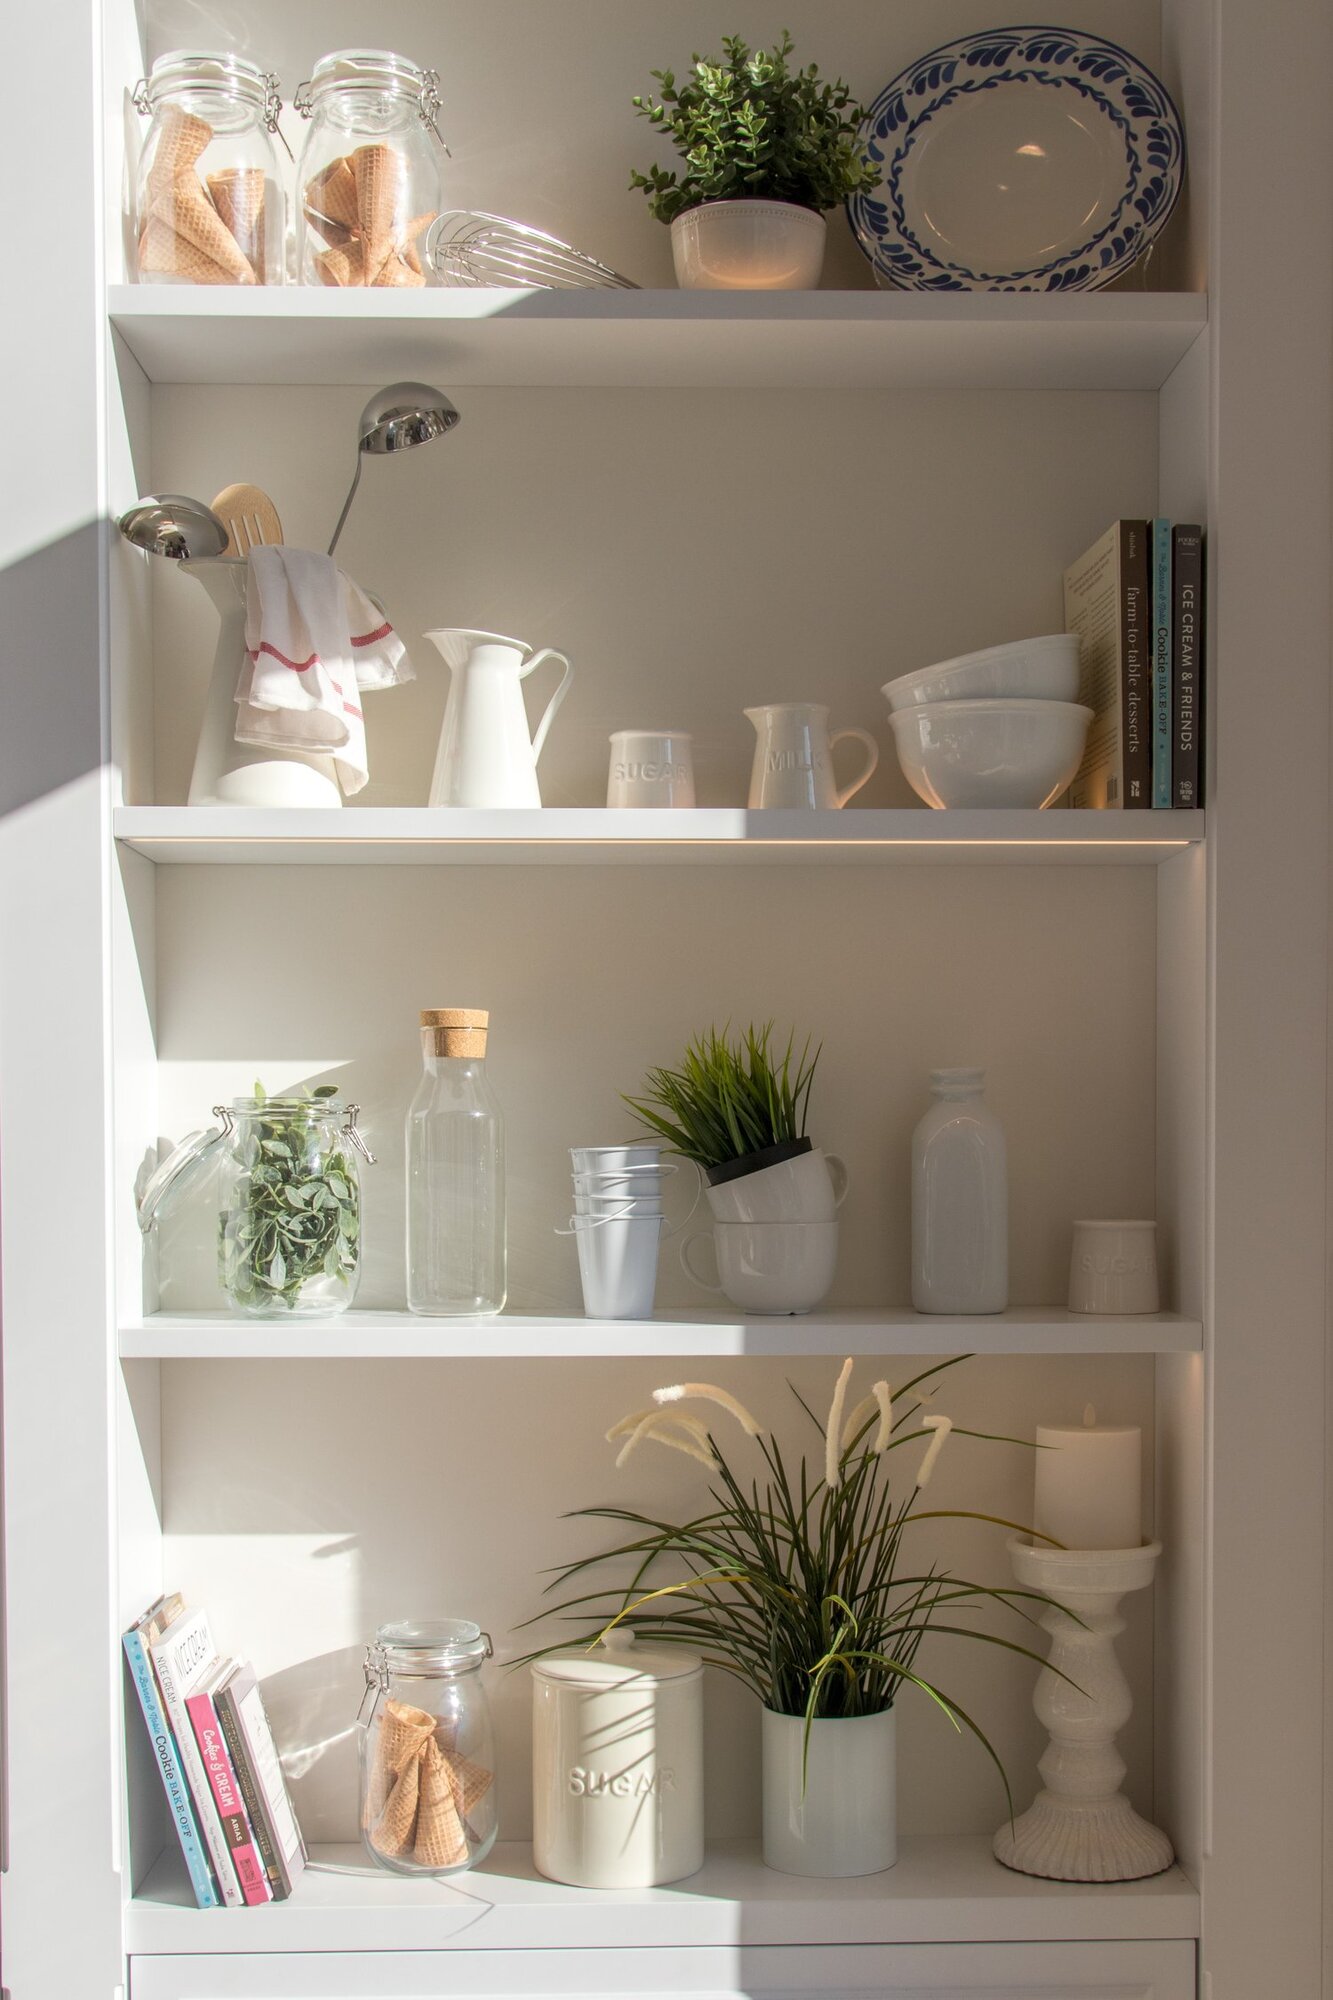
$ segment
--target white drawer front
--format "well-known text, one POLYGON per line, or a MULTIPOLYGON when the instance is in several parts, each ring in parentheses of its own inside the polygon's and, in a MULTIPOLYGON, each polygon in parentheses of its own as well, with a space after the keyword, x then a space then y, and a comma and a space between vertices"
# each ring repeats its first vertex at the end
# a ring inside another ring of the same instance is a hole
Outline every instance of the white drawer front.
POLYGON ((785 2000, 1195 2000, 1195 1946, 1184 1942, 1014 1945, 746 1948, 626 1951, 268 1954, 134 1957, 129 2000, 499 2000, 545 2000, 545 1996, 589 1996, 589 2000, 785 2000))

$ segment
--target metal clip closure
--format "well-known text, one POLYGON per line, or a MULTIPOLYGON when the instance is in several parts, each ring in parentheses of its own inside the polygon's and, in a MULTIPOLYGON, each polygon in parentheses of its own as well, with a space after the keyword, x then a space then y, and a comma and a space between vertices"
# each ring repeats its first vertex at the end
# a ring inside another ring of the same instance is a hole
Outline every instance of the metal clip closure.
POLYGON ((422 72, 419 115, 447 157, 452 157, 449 147, 439 129, 437 119, 441 104, 439 93, 440 80, 438 71, 432 68, 422 72))
POLYGON ((148 78, 141 78, 135 85, 132 95, 132 103, 141 116, 147 116, 150 112, 150 105, 148 95, 148 78))
POLYGON ((376 1157, 370 1150, 356 1123, 360 1110, 359 1104, 351 1103, 346 1106, 346 1121, 342 1128, 342 1133, 349 1138, 366 1163, 370 1165, 376 1164, 376 1157))
POLYGON ((390 1682, 385 1656, 382 1648, 373 1644, 367 1648, 363 1669, 366 1686, 356 1719, 359 1724, 368 1719, 368 1712, 372 1712, 379 1694, 387 1692, 390 1682))

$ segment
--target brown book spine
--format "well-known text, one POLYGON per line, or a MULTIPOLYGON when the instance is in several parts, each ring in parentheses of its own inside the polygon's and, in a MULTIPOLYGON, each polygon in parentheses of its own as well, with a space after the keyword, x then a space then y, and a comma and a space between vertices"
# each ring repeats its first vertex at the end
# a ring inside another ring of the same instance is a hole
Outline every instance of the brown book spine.
POLYGON ((290 1893, 291 1885, 277 1853, 267 1818, 267 1805, 250 1764, 248 1751, 228 1684, 217 1695, 215 1704, 218 1720, 236 1775, 238 1786, 252 1826, 256 1845, 275 1901, 285 1899, 290 1893))
POLYGON ((1150 808, 1152 804, 1152 681, 1153 633, 1150 590, 1149 525, 1146 521, 1128 520, 1120 522, 1120 550, 1123 807, 1150 808))

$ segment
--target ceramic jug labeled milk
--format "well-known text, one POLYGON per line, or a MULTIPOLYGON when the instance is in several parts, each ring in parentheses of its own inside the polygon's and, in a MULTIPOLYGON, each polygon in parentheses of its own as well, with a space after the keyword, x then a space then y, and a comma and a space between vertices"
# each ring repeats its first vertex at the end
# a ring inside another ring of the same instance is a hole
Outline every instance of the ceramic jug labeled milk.
POLYGON ((488 632, 450 628, 424 634, 437 647, 451 670, 451 682, 428 804, 482 808, 541 806, 536 766, 551 723, 567 691, 573 670, 566 656, 550 647, 535 651, 524 642, 488 632), (523 697, 522 682, 549 659, 565 669, 534 733, 530 733, 523 697))
POLYGON ((747 804, 751 809, 782 808, 812 810, 841 808, 866 784, 877 766, 879 753, 875 738, 862 728, 848 727, 828 732, 829 709, 821 704, 781 703, 744 710, 757 735, 747 804), (860 741, 868 754, 863 768, 851 783, 839 789, 832 768, 832 746, 848 738, 860 741))

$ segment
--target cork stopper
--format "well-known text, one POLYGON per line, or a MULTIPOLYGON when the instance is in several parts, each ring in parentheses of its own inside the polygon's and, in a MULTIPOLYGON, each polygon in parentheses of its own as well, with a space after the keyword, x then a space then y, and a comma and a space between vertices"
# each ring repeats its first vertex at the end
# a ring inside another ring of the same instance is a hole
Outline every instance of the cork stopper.
POLYGON ((485 1058, 489 1015, 488 1010, 461 1008, 423 1009, 420 1014, 421 1028, 428 1038, 427 1047, 435 1056, 485 1058))

